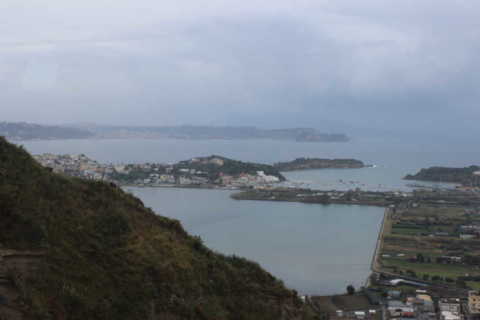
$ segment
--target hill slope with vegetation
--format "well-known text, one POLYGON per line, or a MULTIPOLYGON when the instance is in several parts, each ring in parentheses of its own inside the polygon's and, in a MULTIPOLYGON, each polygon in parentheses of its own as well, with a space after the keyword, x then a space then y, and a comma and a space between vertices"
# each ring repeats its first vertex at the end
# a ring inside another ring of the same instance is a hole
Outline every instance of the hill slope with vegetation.
POLYGON ((331 159, 309 158, 298 158, 294 160, 287 162, 280 162, 273 165, 277 170, 282 171, 294 171, 298 170, 321 169, 325 169, 332 168, 336 169, 351 168, 365 168, 365 165, 362 161, 354 159, 331 159))
POLYGON ((295 292, 287 289, 276 279, 257 264, 235 256, 225 256, 214 252, 203 245, 201 240, 186 233, 178 221, 159 216, 144 206, 140 200, 113 185, 57 175, 38 165, 26 151, 9 143, 0 137, 0 314, 12 319, 188 319, 302 319, 302 304, 295 292))
POLYGON ((195 158, 190 160, 182 161, 175 165, 175 170, 180 170, 183 168, 191 168, 208 173, 209 179, 214 180, 218 179, 221 175, 228 175, 237 176, 241 174, 249 174, 256 175, 258 171, 262 171, 267 175, 275 176, 280 181, 286 181, 285 177, 274 167, 270 165, 257 163, 239 161, 215 155, 212 156, 200 158, 195 158))
POLYGON ((442 167, 433 167, 421 169, 419 172, 413 175, 408 175, 403 179, 410 180, 429 181, 440 182, 461 183, 459 184, 467 185, 478 184, 478 176, 480 172, 480 167, 472 165, 472 166, 462 168, 442 167))

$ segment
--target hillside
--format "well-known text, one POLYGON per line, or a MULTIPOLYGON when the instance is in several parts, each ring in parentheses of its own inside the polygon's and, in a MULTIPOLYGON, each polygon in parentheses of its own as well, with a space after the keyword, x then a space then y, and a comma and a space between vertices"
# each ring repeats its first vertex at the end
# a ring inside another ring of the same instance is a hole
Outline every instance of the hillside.
POLYGON ((36 163, 27 152, 0 139, 0 319, 160 319, 164 320, 193 319, 302 319, 302 305, 295 292, 287 289, 276 279, 257 264, 238 257, 218 254, 205 247, 199 238, 188 235, 178 221, 159 216, 144 206, 140 200, 116 187, 104 183, 57 175, 36 163))
POLYGON ((257 175, 257 172, 262 171, 267 175, 275 177, 280 181, 285 181, 285 178, 277 169, 270 165, 250 162, 244 162, 227 158, 220 156, 213 155, 208 157, 195 158, 190 160, 182 161, 175 165, 173 170, 190 169, 206 172, 210 180, 216 180, 223 175, 237 176, 243 174, 257 175))
POLYGON ((366 166, 362 161, 354 159, 331 159, 309 158, 298 158, 292 161, 275 163, 273 167, 280 171, 291 171, 313 169, 340 168, 362 168, 366 166))
POLYGON ((413 175, 408 175, 403 179, 410 180, 428 181, 441 182, 446 182, 457 183, 465 185, 479 185, 479 175, 473 173, 480 172, 480 166, 470 166, 462 168, 440 167, 433 167, 421 169, 419 172, 413 175))
POLYGON ((0 136, 4 136, 11 140, 25 140, 40 139, 44 140, 49 139, 74 139, 89 138, 93 136, 91 132, 81 129, 57 126, 50 126, 27 123, 20 123, 0 122, 0 136))

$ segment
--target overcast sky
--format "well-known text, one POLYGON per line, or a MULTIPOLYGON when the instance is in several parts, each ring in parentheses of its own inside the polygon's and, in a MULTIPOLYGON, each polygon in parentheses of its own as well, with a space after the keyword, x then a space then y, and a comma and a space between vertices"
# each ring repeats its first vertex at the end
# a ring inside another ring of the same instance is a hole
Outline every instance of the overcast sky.
POLYGON ((105 124, 154 125, 196 124, 219 125, 253 125, 269 127, 311 126, 328 131, 354 133, 367 129, 375 131, 479 134, 480 58, 480 0, 368 0, 296 1, 274 0, 255 1, 183 0, 178 1, 134 0, 1 0, 0 5, 0 96, 1 120, 52 123, 92 122, 105 124))

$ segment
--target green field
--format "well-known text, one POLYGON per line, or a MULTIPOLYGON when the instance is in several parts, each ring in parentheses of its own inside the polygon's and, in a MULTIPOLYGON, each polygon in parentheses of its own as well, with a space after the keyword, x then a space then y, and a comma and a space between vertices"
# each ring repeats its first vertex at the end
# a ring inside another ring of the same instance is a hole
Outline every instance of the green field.
POLYGON ((474 290, 480 290, 480 282, 474 281, 467 281, 467 286, 474 290))
POLYGON ((403 228, 405 227, 400 228, 393 226, 392 228, 392 232, 393 234, 408 235, 419 235, 423 233, 427 233, 428 231, 427 229, 411 228, 403 228))
POLYGON ((480 275, 480 270, 473 270, 471 267, 459 264, 448 264, 426 263, 416 263, 407 261, 403 259, 390 258, 386 258, 381 260, 385 269, 386 268, 397 267, 398 270, 402 270, 404 272, 407 270, 412 270, 416 272, 417 276, 420 280, 424 274, 428 274, 430 276, 436 276, 447 277, 455 280, 458 276, 473 275, 480 275))
MULTIPOLYGON (((478 214, 473 215, 464 208, 458 207, 453 208, 420 207, 400 210, 389 215, 385 224, 390 227, 385 229, 380 256, 380 264, 385 271, 406 275, 411 275, 412 270, 418 279, 424 279, 424 275, 428 275, 428 280, 437 275, 443 279, 448 278, 454 281, 459 277, 470 275, 480 275, 480 270, 476 266, 458 263, 447 264, 443 263, 437 263, 437 258, 443 256, 456 256, 464 258, 468 255, 480 255, 480 240, 476 239, 468 240, 459 239, 460 226, 478 223, 480 218, 478 214), (415 261, 419 253, 423 256, 425 262, 415 261), (449 236, 438 236, 436 232, 447 232, 449 236), (383 257, 384 253, 391 257, 383 257)), ((472 283, 472 285, 480 287, 480 283, 472 283)))
MULTIPOLYGON (((360 292, 353 295, 347 295, 321 296, 311 297, 312 303, 319 309, 330 315, 330 319, 337 319, 336 314, 336 310, 348 311, 367 310, 374 309, 378 309, 378 306, 372 305, 369 302, 367 298, 364 294, 360 292)), ((380 320, 382 313, 378 312, 373 318, 375 320, 380 320)))

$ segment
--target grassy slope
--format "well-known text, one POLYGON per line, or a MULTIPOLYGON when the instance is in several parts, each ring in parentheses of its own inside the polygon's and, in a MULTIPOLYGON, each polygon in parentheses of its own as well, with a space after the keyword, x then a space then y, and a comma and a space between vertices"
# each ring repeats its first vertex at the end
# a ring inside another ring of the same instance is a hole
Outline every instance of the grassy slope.
POLYGON ((295 293, 287 289, 277 280, 254 263, 235 257, 227 257, 213 252, 204 246, 199 239, 188 235, 177 221, 159 216, 143 206, 140 200, 113 186, 55 175, 34 162, 30 155, 0 138, 0 249, 13 248, 20 250, 43 249, 46 253, 38 273, 23 275, 21 283, 17 282, 28 316, 39 319, 62 319, 64 314, 70 319, 296 319, 299 314, 300 304, 295 293))

